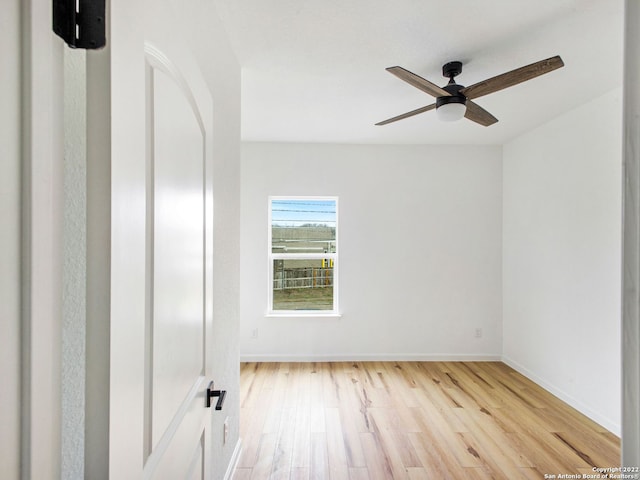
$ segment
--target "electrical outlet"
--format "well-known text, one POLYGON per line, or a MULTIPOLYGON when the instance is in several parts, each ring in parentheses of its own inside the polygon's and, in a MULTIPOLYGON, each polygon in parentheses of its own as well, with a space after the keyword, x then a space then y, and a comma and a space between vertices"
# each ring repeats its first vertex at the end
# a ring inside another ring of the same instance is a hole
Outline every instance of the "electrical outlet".
POLYGON ((229 417, 226 417, 226 418, 223 425, 223 445, 226 444, 228 438, 229 432, 229 417))
POLYGON ((475 338, 482 338, 483 333, 482 328, 476 328, 475 331, 475 338))

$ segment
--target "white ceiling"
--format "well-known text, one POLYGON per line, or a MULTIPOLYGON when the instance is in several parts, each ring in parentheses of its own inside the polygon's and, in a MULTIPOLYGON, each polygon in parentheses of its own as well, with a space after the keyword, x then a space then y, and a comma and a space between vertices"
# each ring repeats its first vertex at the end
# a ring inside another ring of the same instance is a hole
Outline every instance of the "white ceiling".
POLYGON ((421 144, 502 144, 566 111, 621 85, 622 55, 623 0, 237 0, 214 0, 242 69, 242 139, 248 141, 421 144), (433 103, 434 99, 385 71, 386 67, 399 65, 440 85, 447 84, 440 67, 448 61, 459 60, 465 65, 456 82, 467 86, 496 75, 559 54, 565 62, 565 67, 527 82, 478 99, 477 103, 499 119, 497 125, 483 127, 467 120, 451 123, 440 123, 432 111, 384 126, 373 126, 376 122, 433 103))

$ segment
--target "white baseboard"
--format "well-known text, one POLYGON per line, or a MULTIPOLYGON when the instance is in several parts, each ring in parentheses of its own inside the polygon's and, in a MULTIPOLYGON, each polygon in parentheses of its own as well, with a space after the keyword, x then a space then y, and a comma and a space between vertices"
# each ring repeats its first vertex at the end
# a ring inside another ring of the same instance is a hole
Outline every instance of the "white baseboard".
POLYGON ((543 379, 523 366, 516 362, 504 355, 501 361, 531 380, 544 389, 600 425, 619 437, 621 436, 621 425, 610 419, 603 416, 586 405, 581 401, 568 394, 561 389, 543 379))
POLYGON ((234 473, 239 460, 242 449, 242 439, 238 439, 224 477, 223 476, 224 480, 231 480, 234 473))
POLYGON ((334 362, 357 361, 367 362, 368 361, 484 361, 502 361, 502 356, 498 354, 386 354, 324 354, 320 355, 310 354, 240 354, 240 362, 334 362))

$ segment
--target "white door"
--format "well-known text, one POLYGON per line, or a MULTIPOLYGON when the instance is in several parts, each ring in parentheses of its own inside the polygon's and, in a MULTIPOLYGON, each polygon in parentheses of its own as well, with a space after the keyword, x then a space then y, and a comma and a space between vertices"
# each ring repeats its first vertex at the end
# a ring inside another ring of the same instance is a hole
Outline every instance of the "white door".
MULTIPOLYGON (((105 138, 110 168, 100 174, 98 164, 88 185, 90 197, 92 188, 108 182, 109 212, 103 211, 109 226, 109 241, 94 236, 96 243, 104 242, 110 253, 104 267, 108 274, 108 344, 103 343, 109 363, 108 380, 108 415, 96 410, 96 416, 104 415, 103 423, 89 419, 94 432, 88 436, 87 477, 117 479, 198 479, 211 477, 210 424, 217 398, 210 409, 205 404, 211 369, 210 356, 212 313, 212 232, 213 210, 211 140, 212 122, 212 101, 193 57, 182 42, 184 29, 168 0, 112 0, 110 7, 110 27, 107 50, 88 58, 89 105, 104 103, 104 112, 90 106, 88 118, 90 149, 100 144, 90 136, 105 138), (96 467, 103 452, 108 452, 108 466, 96 467), (101 82, 108 78, 106 88, 91 87, 91 81, 101 82)), ((89 332, 88 350, 100 344, 99 325, 89 332)), ((106 295, 93 282, 89 295, 106 295)), ((92 201, 96 211, 100 210, 99 199, 92 201)), ((99 385, 89 385, 88 391, 99 390, 99 385)), ((93 360, 94 371, 99 372, 98 360, 93 360)), ((99 258, 100 247, 92 249, 99 258)), ((103 150, 93 156, 105 155, 103 150)))

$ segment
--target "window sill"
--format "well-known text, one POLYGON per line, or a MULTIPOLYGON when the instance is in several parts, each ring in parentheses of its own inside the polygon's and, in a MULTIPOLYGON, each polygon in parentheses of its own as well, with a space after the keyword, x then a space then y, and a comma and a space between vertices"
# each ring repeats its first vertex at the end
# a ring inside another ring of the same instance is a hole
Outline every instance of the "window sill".
POLYGON ((298 317, 329 318, 338 318, 342 317, 342 313, 331 311, 323 311, 301 310, 294 311, 275 311, 266 313, 264 317, 271 318, 283 318, 298 317))

